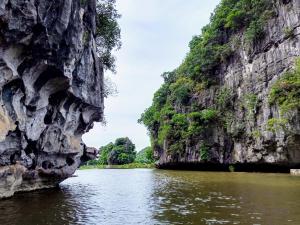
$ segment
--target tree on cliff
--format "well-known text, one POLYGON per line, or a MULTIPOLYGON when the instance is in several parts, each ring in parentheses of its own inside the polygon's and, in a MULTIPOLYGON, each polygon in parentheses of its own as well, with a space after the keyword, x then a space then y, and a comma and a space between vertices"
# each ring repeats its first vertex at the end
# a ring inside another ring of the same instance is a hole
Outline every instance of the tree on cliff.
POLYGON ((147 164, 154 163, 154 160, 153 151, 151 147, 147 147, 143 149, 137 153, 136 157, 135 162, 140 163, 147 164))
POLYGON ((135 146, 132 142, 128 137, 124 137, 126 138, 119 138, 114 142, 116 143, 110 143, 107 145, 100 148, 100 154, 99 161, 100 163, 105 165, 109 164, 110 165, 121 165, 131 163, 135 160, 136 155, 135 146))
POLYGON ((104 68, 115 72, 115 58, 112 54, 112 50, 121 48, 121 40, 120 42, 121 35, 121 31, 119 25, 117 21, 121 16, 116 9, 116 0, 98 0, 97 5, 96 12, 97 10, 96 23, 97 26, 96 31, 96 39, 97 51, 104 66, 104 68))
MULTIPOLYGON (((242 45, 246 48, 249 55, 253 54, 255 47, 264 36, 265 32, 264 27, 270 19, 276 16, 276 9, 274 1, 262 0, 221 0, 210 19, 210 23, 203 28, 201 34, 194 37, 189 44, 190 50, 181 64, 173 71, 163 73, 164 82, 154 95, 152 105, 145 110, 138 122, 144 124, 148 129, 150 135, 153 148, 158 150, 165 149, 169 155, 176 157, 187 154, 186 150, 193 148, 197 149, 197 153, 203 161, 208 160, 208 153, 212 145, 207 139, 208 130, 219 125, 222 129, 227 130, 232 121, 231 115, 232 111, 231 98, 232 100, 232 90, 225 87, 220 87, 216 96, 213 104, 207 105, 203 99, 213 99, 213 97, 208 93, 220 83, 220 76, 222 69, 221 65, 228 65, 236 56, 235 51, 242 45), (243 37, 240 37, 241 32, 244 32, 243 37)), ((234 132, 230 130, 229 135, 236 136, 243 131, 243 126, 239 125, 234 132)), ((250 105, 255 104, 256 100, 255 96, 250 96, 250 105)), ((292 36, 292 31, 287 30, 286 33, 292 36)))

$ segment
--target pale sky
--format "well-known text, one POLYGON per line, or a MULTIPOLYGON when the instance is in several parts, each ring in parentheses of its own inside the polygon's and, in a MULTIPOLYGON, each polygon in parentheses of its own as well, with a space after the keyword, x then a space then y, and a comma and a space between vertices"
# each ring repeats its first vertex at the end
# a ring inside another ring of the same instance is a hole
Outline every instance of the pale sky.
POLYGON ((105 100, 105 115, 107 123, 106 127, 99 123, 95 123, 93 129, 82 137, 87 146, 98 148, 109 143, 120 137, 129 137, 136 146, 136 150, 139 151, 145 147, 150 146, 150 139, 144 126, 137 123, 140 116, 151 104, 154 92, 159 88, 163 81, 161 77, 162 72, 171 71, 180 65, 188 51, 188 44, 192 37, 201 33, 201 28, 209 22, 209 17, 220 0, 117 0, 117 8, 122 17, 119 21, 122 37, 122 48, 115 54, 117 59, 117 74, 113 74, 105 73, 116 83, 118 90, 117 96, 109 98, 105 100))

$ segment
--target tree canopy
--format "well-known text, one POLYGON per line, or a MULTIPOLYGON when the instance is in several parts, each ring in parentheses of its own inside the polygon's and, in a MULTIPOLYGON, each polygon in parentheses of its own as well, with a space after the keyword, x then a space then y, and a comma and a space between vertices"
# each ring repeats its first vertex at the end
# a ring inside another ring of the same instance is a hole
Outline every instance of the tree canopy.
POLYGON ((153 152, 151 147, 147 147, 141 150, 141 151, 137 153, 136 157, 135 162, 140 163, 147 164, 154 163, 154 159, 153 152))
POLYGON ((132 142, 128 137, 123 137, 125 138, 120 138, 116 139, 115 143, 110 143, 100 148, 100 154, 99 161, 101 164, 108 165, 121 165, 130 163, 134 162, 136 155, 135 146, 132 142))
POLYGON ((97 51, 105 69, 108 69, 115 72, 115 58, 111 52, 115 49, 119 49, 121 46, 121 30, 117 21, 121 16, 116 9, 116 0, 97 0, 97 4, 96 9, 97 13, 96 18, 96 39, 97 51))

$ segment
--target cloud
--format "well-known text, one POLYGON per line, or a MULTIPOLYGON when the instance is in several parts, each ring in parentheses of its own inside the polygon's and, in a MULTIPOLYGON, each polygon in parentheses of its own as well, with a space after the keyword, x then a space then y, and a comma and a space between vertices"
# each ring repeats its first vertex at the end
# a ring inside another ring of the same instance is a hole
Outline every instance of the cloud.
POLYGON ((163 72, 172 70, 179 66, 188 51, 188 44, 192 37, 201 33, 201 28, 209 22, 209 18, 211 13, 220 0, 188 0, 118 0, 117 7, 122 16, 119 22, 122 30, 122 39, 123 45, 121 50, 116 54, 117 58, 117 74, 109 75, 116 84, 119 92, 118 96, 106 99, 105 108, 105 113, 108 124, 105 128, 100 123, 96 123, 93 129, 88 133, 84 135, 83 139, 88 146, 99 147, 113 141, 119 137, 128 136, 136 145, 138 150, 150 145, 150 141, 145 128, 137 122, 142 112, 151 105, 153 95, 163 82, 160 76, 163 72))

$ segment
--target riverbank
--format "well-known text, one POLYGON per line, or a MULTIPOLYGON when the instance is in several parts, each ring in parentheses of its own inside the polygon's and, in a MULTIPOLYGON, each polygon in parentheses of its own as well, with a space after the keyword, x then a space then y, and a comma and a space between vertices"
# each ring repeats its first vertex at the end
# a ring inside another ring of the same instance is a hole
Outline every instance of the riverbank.
POLYGON ((130 163, 132 164, 116 165, 100 165, 102 164, 94 165, 86 165, 82 166, 79 168, 80 170, 95 169, 127 169, 144 168, 155 168, 155 164, 154 163, 152 164, 134 163, 130 163))

